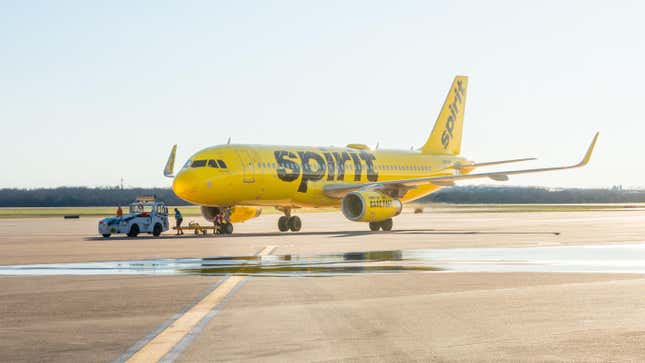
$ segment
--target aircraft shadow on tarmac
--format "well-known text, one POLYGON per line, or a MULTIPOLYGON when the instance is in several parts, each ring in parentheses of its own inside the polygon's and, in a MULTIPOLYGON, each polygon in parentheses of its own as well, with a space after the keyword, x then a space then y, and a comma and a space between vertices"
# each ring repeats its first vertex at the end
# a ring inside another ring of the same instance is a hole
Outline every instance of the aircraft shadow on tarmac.
POLYGON ((238 233, 229 235, 203 234, 167 235, 163 235, 158 237, 148 236, 142 236, 135 238, 124 236, 105 238, 98 236, 85 238, 86 241, 135 240, 139 238, 148 239, 172 239, 215 238, 238 238, 261 237, 288 237, 311 236, 329 236, 333 238, 360 237, 374 234, 379 235, 385 234, 400 235, 551 235, 555 236, 560 235, 560 232, 550 232, 510 231, 478 231, 456 230, 422 229, 404 229, 402 230, 372 232, 374 231, 328 231, 306 232, 291 233, 275 232, 243 233, 238 233))

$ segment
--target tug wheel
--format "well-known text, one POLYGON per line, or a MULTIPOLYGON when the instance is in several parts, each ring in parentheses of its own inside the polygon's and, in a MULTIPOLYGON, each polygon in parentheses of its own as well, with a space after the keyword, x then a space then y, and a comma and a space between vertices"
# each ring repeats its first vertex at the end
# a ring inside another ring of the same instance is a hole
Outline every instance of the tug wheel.
POLYGON ((152 231, 153 236, 159 236, 162 232, 162 228, 161 224, 158 223, 154 225, 153 232, 152 231))
POLYGON ((137 237, 140 232, 140 230, 137 224, 133 224, 130 229, 130 230, 127 235, 129 237, 137 237))

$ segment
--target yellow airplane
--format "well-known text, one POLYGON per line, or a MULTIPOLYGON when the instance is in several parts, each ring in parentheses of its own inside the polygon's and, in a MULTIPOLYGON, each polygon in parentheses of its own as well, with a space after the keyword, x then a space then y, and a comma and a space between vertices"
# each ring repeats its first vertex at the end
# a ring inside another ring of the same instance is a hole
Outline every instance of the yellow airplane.
POLYGON ((186 201, 201 206, 203 217, 212 222, 218 214, 224 213, 227 219, 223 229, 225 233, 233 233, 233 223, 244 221, 258 216, 262 206, 272 206, 285 214, 278 219, 278 229, 283 232, 301 230, 302 222, 298 216, 293 215, 293 210, 304 207, 331 207, 340 208, 345 217, 351 221, 368 222, 372 231, 393 229, 392 218, 400 214, 404 203, 416 200, 460 180, 482 178, 504 181, 511 175, 578 168, 588 164, 598 136, 597 132, 581 163, 568 166, 480 173, 471 173, 476 168, 532 160, 531 158, 476 163, 460 156, 463 122, 468 80, 467 76, 456 76, 435 125, 426 142, 419 150, 372 150, 364 144, 350 144, 345 147, 278 146, 225 144, 203 149, 192 155, 175 177, 173 172, 176 149, 174 144, 164 171, 165 176, 174 178, 172 187, 177 196, 186 201))

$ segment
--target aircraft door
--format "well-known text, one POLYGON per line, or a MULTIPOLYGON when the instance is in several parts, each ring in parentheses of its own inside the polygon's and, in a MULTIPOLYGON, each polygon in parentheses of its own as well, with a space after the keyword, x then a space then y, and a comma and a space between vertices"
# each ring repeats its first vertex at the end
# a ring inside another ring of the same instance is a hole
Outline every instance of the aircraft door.
POLYGON ((243 166, 243 183, 255 183, 255 162, 256 164, 255 152, 251 150, 244 149, 237 151, 243 166))

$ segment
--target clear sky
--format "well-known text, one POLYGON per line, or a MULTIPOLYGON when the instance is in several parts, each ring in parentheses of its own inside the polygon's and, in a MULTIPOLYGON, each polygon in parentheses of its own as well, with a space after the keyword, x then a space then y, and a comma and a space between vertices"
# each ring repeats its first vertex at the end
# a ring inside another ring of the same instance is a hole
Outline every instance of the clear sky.
POLYGON ((526 167, 578 162, 596 130, 602 133, 591 164, 585 169, 514 177, 504 185, 583 186, 645 186, 645 169, 640 165, 645 150, 644 71, 645 2, 631 1, 225 1, 0 1, 0 159, 2 166, 0 187, 29 187, 75 185, 100 186, 118 184, 122 176, 128 186, 170 186, 161 173, 172 144, 178 143, 178 165, 199 148, 224 143, 230 135, 234 143, 333 145, 357 143, 404 149, 422 146, 434 122, 453 77, 459 73, 470 77, 462 150, 471 160, 485 161, 532 156, 540 158, 526 167))

